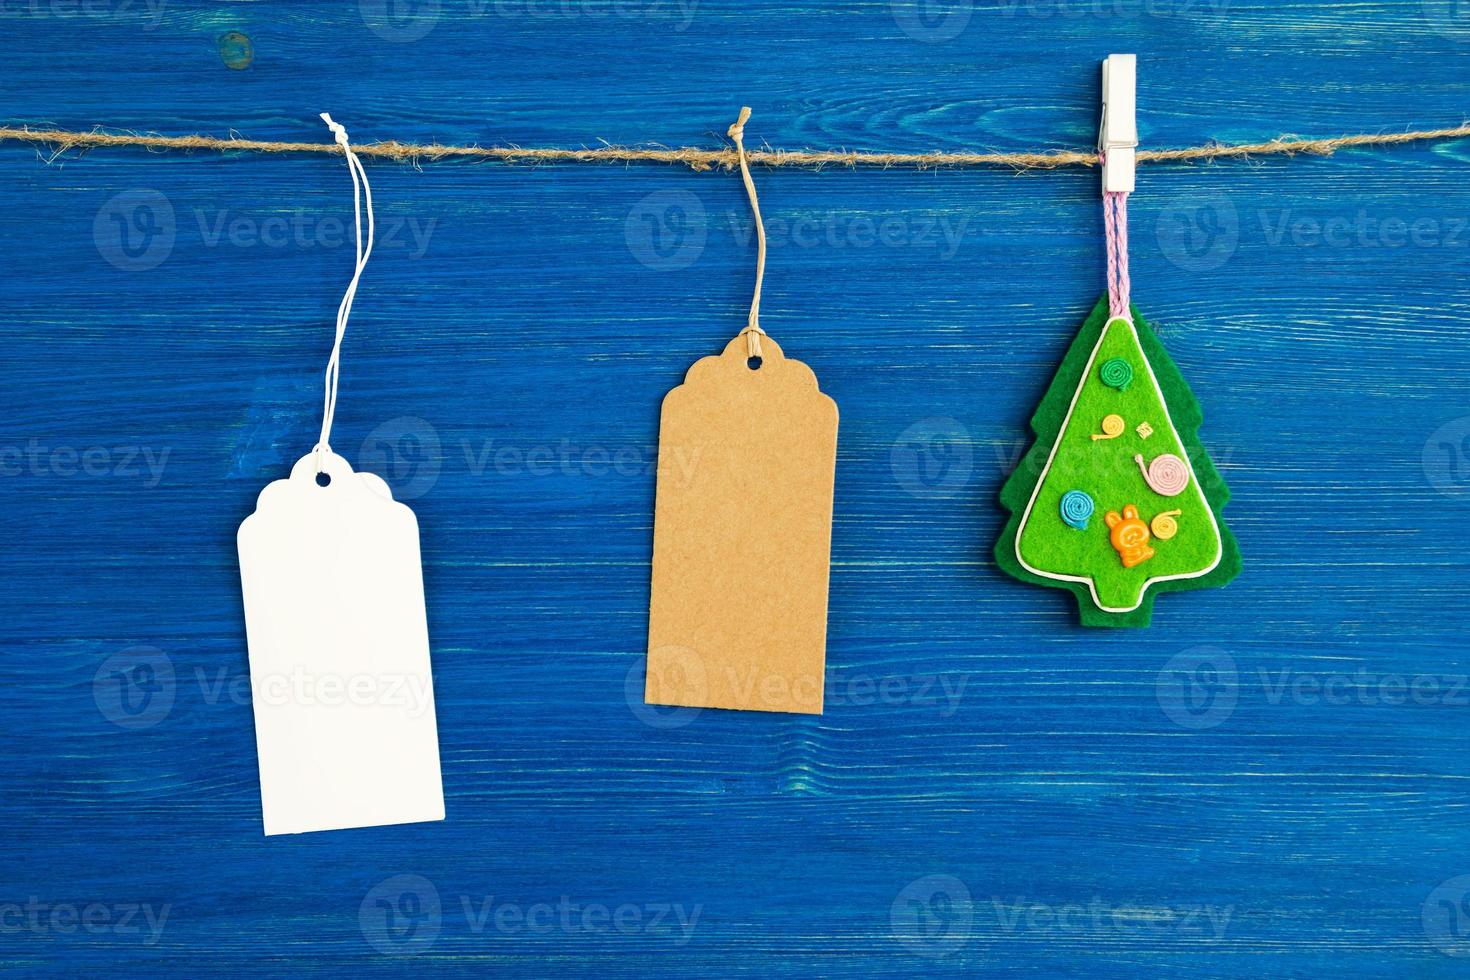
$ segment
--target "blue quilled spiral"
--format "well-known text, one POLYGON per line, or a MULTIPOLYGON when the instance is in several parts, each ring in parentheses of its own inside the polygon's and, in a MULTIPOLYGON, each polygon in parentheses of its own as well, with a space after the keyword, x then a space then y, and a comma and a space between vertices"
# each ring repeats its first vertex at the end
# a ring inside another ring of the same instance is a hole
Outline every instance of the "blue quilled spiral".
POLYGON ((1133 378, 1133 369, 1127 361, 1121 358, 1112 358, 1103 363, 1100 369, 1100 377, 1104 384, 1120 391, 1126 390, 1133 378))
POLYGON ((1088 526, 1088 520, 1093 514, 1095 507, 1093 498, 1086 492, 1079 490, 1070 490, 1063 495, 1060 502, 1060 511, 1063 521, 1068 525, 1079 530, 1086 530, 1088 526))

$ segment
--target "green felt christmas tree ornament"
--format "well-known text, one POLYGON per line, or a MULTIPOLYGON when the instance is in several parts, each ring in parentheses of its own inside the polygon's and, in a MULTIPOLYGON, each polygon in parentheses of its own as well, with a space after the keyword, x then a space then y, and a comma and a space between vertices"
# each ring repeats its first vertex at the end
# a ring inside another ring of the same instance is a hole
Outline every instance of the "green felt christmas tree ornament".
POLYGON ((1077 597, 1084 626, 1146 626, 1150 622, 1154 597, 1159 593, 1224 585, 1241 571, 1239 547, 1220 515, 1230 491, 1196 436, 1203 415, 1184 378, 1146 322, 1132 309, 1130 318, 1112 317, 1105 298, 1082 327, 1030 422, 1037 439, 1001 490, 1001 501, 1012 513, 995 551, 1000 567, 1023 581, 1070 589, 1077 597))
POLYGON ((1001 501, 1012 513, 995 551, 1000 567, 1023 581, 1071 590, 1077 598, 1084 626, 1147 626, 1157 593, 1224 585, 1242 568, 1238 545, 1220 515, 1230 491, 1197 438, 1203 414, 1185 380, 1152 330, 1130 303, 1127 265, 1126 200, 1132 188, 1132 56, 1114 56, 1104 66, 1104 195, 1109 290, 1082 327, 1030 422, 1037 439, 1001 490, 1001 501), (1126 124, 1109 133, 1109 65, 1127 57, 1126 65, 1113 64, 1115 91, 1126 67, 1126 124))

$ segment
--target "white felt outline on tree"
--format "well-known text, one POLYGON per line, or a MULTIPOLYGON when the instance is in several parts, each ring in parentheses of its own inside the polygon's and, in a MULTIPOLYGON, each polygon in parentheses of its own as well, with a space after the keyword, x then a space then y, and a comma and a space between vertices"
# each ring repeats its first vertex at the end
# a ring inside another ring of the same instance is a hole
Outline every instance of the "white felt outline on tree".
POLYGON ((1015 535, 1014 550, 1018 561, 1028 572, 1048 579, 1087 583, 1095 606, 1101 611, 1109 613, 1125 613, 1138 609, 1143 603, 1151 587, 1159 582, 1197 578, 1210 573, 1218 566, 1223 556, 1223 537, 1212 506, 1194 471, 1185 442, 1174 424, 1168 403, 1130 317, 1116 316, 1107 320, 1090 355, 1058 432, 1045 465, 1036 483, 1015 535), (1167 423, 1176 443, 1180 446, 1190 478, 1202 496, 1217 542, 1216 555, 1207 568, 1194 572, 1148 578, 1138 592, 1138 602, 1127 607, 1108 607, 1101 604, 1093 577, 1043 571, 1032 566, 1021 555, 1021 538, 1037 498, 1064 435, 1068 431, 1078 399, 1090 376, 1096 357, 1114 321, 1124 323, 1131 333, 1164 411, 1167 423))

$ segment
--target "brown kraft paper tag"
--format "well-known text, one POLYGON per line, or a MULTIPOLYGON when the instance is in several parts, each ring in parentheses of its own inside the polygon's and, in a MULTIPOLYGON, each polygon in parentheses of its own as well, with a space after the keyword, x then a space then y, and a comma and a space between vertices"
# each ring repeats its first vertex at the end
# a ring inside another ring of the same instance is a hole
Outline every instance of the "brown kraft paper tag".
POLYGON ((823 706, 826 626, 838 410, 834 401, 820 391, 813 371, 802 362, 786 359, 774 340, 761 338, 759 368, 750 368, 745 334, 733 338, 720 356, 701 358, 662 402, 645 702, 652 704, 820 714, 823 706))

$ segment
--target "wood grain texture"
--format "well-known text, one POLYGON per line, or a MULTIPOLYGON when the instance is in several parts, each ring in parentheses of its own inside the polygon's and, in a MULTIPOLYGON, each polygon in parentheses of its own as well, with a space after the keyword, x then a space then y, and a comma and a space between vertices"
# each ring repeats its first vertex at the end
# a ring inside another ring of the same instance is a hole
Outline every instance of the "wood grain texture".
MULTIPOLYGON (((1 579, 0 964, 12 975, 358 974, 881 976, 1464 976, 1448 912, 1470 874, 1464 611, 1470 598, 1470 228, 1470 141, 1303 160, 1144 170, 1132 209, 1134 293, 1206 409, 1201 438, 1228 481, 1246 572, 1229 589, 1162 597, 1149 631, 1102 635, 1076 627, 1070 597, 1008 580, 988 560, 1003 519, 997 489, 1026 444, 1026 421, 1103 282, 1095 173, 756 172, 772 238, 762 322, 841 406, 825 715, 647 714, 641 703, 659 398, 743 325, 754 253, 739 180, 666 167, 369 166, 383 237, 363 282, 345 352, 336 448, 410 497, 421 523, 448 817, 442 824, 263 839, 233 534, 261 489, 313 442, 333 313, 350 270, 348 175, 335 159, 97 152, 47 165, 31 149, 0 147, 0 280, 7 284, 0 490, 7 542, 1 579), (142 645, 157 671, 147 728, 110 701, 142 645), (157 938, 115 927, 129 904, 170 909, 157 938), (441 902, 415 916, 399 875, 421 876, 441 902), (388 934, 379 898, 407 916, 388 934), (1394 685, 1425 677, 1420 703, 1394 685)), ((1116 49, 1139 52, 1141 138, 1152 147, 1459 123, 1467 109, 1470 30, 1449 3, 859 4, 638 5, 444 2, 384 23, 386 5, 169 3, 4 5, 3 121, 320 140, 323 108, 362 140, 712 143, 746 103, 750 145, 925 149, 1078 147, 1095 138, 1098 59, 1116 49), (236 30, 253 43, 249 68, 226 68, 217 38, 236 30)))

